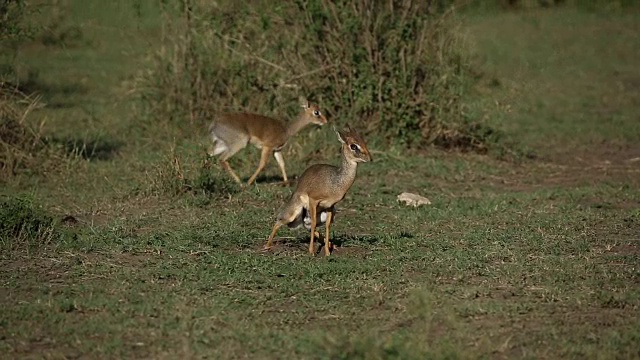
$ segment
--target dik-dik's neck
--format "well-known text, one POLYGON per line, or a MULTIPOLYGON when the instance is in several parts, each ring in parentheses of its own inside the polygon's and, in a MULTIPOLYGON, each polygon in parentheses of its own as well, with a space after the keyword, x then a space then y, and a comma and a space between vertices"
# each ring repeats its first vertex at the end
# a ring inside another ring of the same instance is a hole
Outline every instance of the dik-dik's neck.
POLYGON ((304 127, 309 124, 308 120, 306 118, 303 113, 290 123, 289 124, 287 130, 287 134, 289 137, 293 136, 299 132, 304 127))
POLYGON ((357 171, 357 162, 353 160, 348 158, 343 151, 342 163, 339 171, 342 184, 343 183, 350 187, 355 180, 357 171))

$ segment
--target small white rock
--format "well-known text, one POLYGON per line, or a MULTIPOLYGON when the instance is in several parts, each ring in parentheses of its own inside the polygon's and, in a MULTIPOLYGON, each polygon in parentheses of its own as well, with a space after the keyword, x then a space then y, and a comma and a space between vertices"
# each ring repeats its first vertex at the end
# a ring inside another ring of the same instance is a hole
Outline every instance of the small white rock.
POLYGON ((413 206, 415 207, 423 205, 430 205, 431 201, 428 199, 422 196, 416 194, 405 192, 397 196, 397 200, 401 202, 403 202, 408 206, 413 206))

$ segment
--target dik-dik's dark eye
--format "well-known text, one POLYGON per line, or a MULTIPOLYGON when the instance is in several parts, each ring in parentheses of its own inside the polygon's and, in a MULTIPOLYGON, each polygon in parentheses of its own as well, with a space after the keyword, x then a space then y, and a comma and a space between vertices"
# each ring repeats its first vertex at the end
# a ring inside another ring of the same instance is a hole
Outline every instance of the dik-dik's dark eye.
POLYGON ((313 115, 317 117, 320 116, 320 111, 318 110, 314 110, 313 113, 313 115))
POLYGON ((351 150, 359 152, 360 151, 360 147, 359 146, 355 144, 351 144, 350 147, 351 150))

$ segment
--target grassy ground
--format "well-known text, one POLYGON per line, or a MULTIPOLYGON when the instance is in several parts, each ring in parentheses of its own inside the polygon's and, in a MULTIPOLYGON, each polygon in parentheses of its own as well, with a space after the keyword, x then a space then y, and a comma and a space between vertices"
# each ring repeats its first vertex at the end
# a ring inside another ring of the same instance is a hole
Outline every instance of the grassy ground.
MULTIPOLYGON (((2 194, 27 196, 58 217, 72 216, 69 227, 81 235, 33 250, 18 242, 4 245, 0 259, 0 358, 94 358, 404 358, 640 358, 640 252, 640 114, 639 15, 599 14, 560 9, 468 15, 462 21, 480 78, 468 108, 506 131, 508 138, 538 157, 509 163, 486 156, 431 151, 406 153, 395 149, 374 149, 375 162, 362 165, 355 185, 340 206, 334 234, 341 246, 330 258, 308 256, 305 234, 281 231, 277 247, 270 253, 261 252, 277 209, 292 190, 266 181, 234 195, 211 199, 193 193, 170 197, 152 185, 173 168, 171 147, 187 173, 199 167, 206 141, 205 131, 191 138, 172 140, 140 127, 127 89, 157 37, 158 20, 153 8, 136 9, 126 3, 76 6, 65 22, 79 25, 83 38, 68 47, 29 46, 20 55, 22 70, 38 71, 33 84, 42 92, 47 106, 33 115, 46 122, 44 130, 86 157, 56 172, 36 177, 23 176, 5 183, 2 194), (434 203, 426 208, 407 208, 395 201, 402 191, 420 192, 434 203)), ((247 151, 233 159, 239 173, 249 176, 257 151, 247 151)), ((287 164, 294 175, 316 158, 287 164)), ((267 177, 279 174, 273 162, 265 173, 267 177)), ((305 137, 330 129, 304 130, 305 137)), ((319 160, 336 163, 336 155, 319 160)))

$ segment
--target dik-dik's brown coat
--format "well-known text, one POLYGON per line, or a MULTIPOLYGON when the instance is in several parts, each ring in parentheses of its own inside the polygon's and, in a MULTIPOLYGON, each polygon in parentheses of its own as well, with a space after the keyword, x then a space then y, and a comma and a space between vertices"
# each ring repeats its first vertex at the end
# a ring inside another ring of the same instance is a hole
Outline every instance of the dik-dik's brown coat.
POLYGON ((249 185, 253 183, 268 161, 269 155, 273 153, 282 173, 284 182, 288 181, 286 173, 284 160, 281 151, 290 137, 294 135, 307 125, 312 124, 324 125, 328 122, 317 105, 309 103, 306 99, 301 98, 302 111, 297 119, 288 124, 276 119, 256 114, 246 113, 230 113, 219 115, 213 122, 209 128, 210 134, 215 145, 210 152, 211 156, 220 156, 221 164, 237 182, 241 183, 240 179, 231 168, 227 160, 250 143, 262 150, 258 168, 248 181, 249 185))
POLYGON ((264 249, 271 248, 274 236, 280 227, 285 224, 291 227, 297 227, 303 225, 310 230, 310 241, 309 250, 310 254, 315 254, 314 239, 316 232, 316 227, 325 223, 325 255, 330 255, 330 226, 335 214, 335 204, 342 200, 355 180, 358 162, 367 162, 372 160, 371 156, 364 140, 356 131, 349 127, 347 131, 337 133, 342 146, 342 162, 340 167, 324 164, 317 164, 310 167, 301 175, 294 193, 288 202, 281 210, 264 249))

